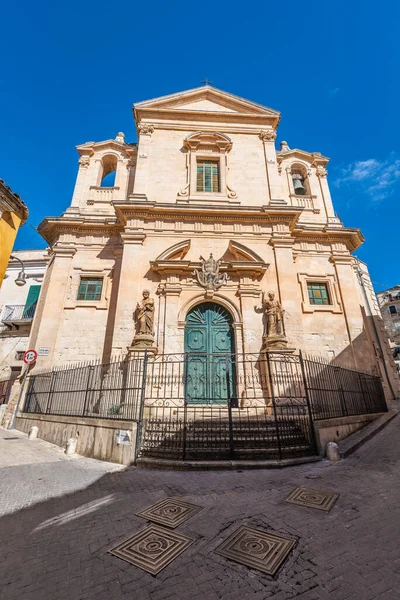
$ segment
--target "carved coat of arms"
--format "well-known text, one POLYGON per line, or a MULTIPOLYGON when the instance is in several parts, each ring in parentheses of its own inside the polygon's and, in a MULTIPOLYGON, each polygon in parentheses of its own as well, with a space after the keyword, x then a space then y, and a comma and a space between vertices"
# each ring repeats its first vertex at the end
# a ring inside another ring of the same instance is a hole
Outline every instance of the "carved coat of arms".
POLYGON ((220 268, 221 260, 216 261, 211 253, 210 256, 207 260, 200 256, 200 260, 202 261, 201 270, 196 269, 192 272, 199 284, 207 290, 211 290, 215 291, 228 282, 228 276, 226 273, 220 274, 220 268))

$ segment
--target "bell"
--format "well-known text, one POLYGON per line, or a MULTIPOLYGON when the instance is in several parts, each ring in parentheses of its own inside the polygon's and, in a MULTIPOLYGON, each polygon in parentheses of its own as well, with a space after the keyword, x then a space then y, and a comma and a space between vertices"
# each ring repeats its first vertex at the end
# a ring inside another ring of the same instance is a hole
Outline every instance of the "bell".
POLYGON ((296 195, 304 195, 306 192, 306 188, 304 187, 303 180, 302 176, 299 174, 293 174, 292 179, 293 177, 293 182, 294 190, 296 195))

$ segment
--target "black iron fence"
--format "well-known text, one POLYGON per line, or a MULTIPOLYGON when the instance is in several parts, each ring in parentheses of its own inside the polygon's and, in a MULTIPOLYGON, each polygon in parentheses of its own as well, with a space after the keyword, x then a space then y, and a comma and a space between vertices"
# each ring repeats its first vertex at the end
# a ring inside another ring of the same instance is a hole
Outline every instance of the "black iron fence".
POLYGON ((58 415, 63 416, 74 416, 138 421, 140 416, 141 401, 145 390, 144 380, 146 368, 147 356, 141 354, 132 356, 129 360, 117 361, 105 364, 88 364, 71 368, 64 368, 54 369, 50 372, 31 375, 28 379, 28 386, 24 408, 24 412, 58 415))
POLYGON ((316 454, 313 421, 353 415, 380 413, 387 410, 381 380, 376 376, 343 368, 316 358, 287 353, 264 353, 259 355, 195 354, 160 355, 154 359, 140 352, 127 359, 105 364, 82 365, 29 376, 24 412, 130 420, 139 422, 139 439, 142 431, 141 450, 142 456, 182 459, 284 458, 316 454))
POLYGON ((388 410, 381 381, 379 377, 370 374, 349 369, 333 364, 328 364, 321 359, 310 357, 303 360, 300 354, 304 367, 304 375, 305 387, 309 396, 313 419, 317 420, 384 412, 388 410))

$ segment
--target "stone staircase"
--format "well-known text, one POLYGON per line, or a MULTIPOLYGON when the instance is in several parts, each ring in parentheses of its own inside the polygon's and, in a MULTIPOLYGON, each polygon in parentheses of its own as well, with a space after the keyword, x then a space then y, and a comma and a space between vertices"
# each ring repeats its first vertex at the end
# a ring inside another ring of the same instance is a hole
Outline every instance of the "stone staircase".
POLYGON ((243 419, 233 417, 231 428, 228 419, 199 419, 191 420, 185 425, 182 420, 155 418, 148 418, 144 423, 141 449, 138 461, 142 458, 194 461, 221 460, 278 460, 284 458, 311 456, 316 455, 307 420, 302 426, 297 422, 288 418, 279 418, 276 423, 272 417, 261 420, 250 417, 243 419))

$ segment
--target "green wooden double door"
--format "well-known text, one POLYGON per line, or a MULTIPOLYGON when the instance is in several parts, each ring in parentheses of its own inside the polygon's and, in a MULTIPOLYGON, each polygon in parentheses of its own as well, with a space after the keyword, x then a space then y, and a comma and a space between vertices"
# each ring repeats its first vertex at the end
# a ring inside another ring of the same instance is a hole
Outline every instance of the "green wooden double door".
POLYGON ((236 379, 234 355, 234 335, 231 316, 225 308, 215 303, 208 302, 196 306, 187 314, 185 334, 186 371, 185 376, 185 395, 187 404, 226 404, 229 397, 234 399, 236 392, 236 379))

